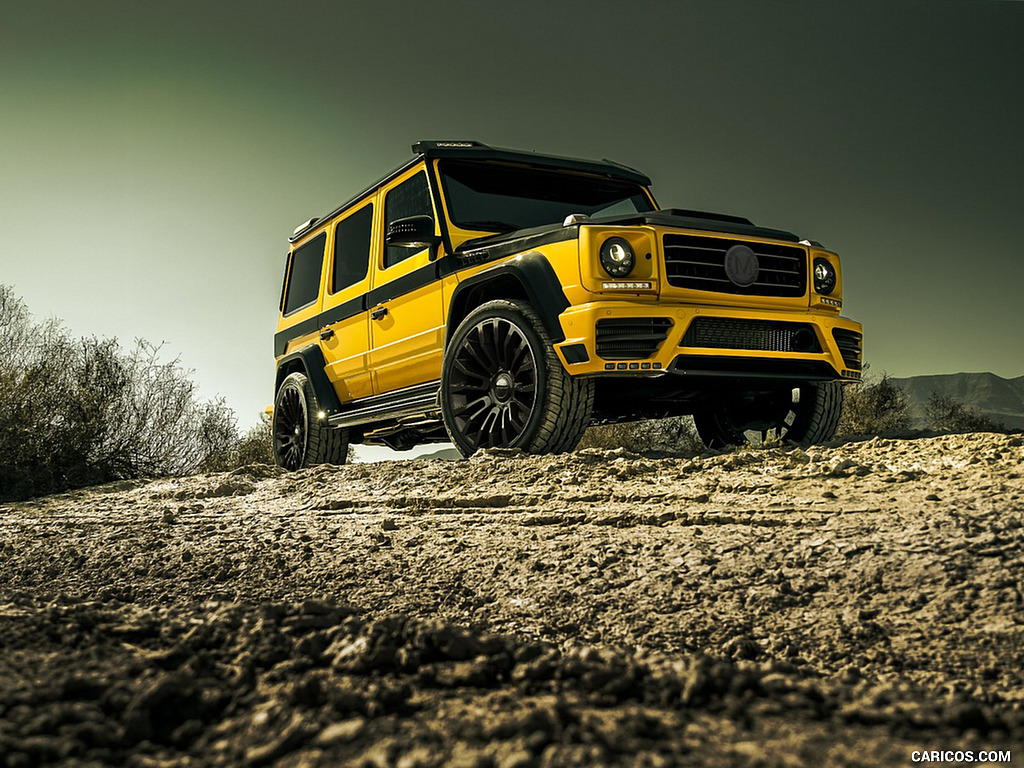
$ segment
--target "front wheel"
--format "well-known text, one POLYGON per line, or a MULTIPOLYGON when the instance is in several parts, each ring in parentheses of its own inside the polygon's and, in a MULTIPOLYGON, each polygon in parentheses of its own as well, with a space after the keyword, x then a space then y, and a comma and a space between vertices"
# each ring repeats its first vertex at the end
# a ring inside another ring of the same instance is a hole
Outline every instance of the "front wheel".
POLYGON ((800 445, 808 445, 827 441, 834 436, 841 417, 844 396, 841 382, 826 382, 818 384, 809 384, 782 391, 772 396, 737 398, 732 402, 721 402, 694 414, 694 424, 699 435, 708 448, 717 448, 764 443, 773 439, 800 445))
POLYGON ((285 469, 296 470, 318 464, 345 464, 349 443, 348 429, 329 428, 319 416, 319 405, 314 391, 305 374, 296 371, 286 377, 279 388, 275 400, 272 425, 274 454, 276 463, 285 469))
POLYGON ((589 423, 594 399, 593 380, 570 377, 553 351, 552 342, 535 310, 524 302, 500 300, 486 303, 469 314, 457 328, 445 352, 441 384, 441 404, 445 425, 453 443, 467 457, 480 448, 517 447, 529 453, 552 453, 573 450, 589 423))

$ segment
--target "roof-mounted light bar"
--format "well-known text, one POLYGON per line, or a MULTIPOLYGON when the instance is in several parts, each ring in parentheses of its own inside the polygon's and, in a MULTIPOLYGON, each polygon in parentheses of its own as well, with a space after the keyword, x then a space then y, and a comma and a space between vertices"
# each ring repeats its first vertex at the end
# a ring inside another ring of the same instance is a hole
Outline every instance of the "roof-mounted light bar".
POLYGON ((489 147, 480 142, 473 140, 446 140, 442 141, 418 141, 412 145, 412 150, 413 154, 423 154, 427 151, 433 149, 470 149, 474 148, 489 149, 489 147))

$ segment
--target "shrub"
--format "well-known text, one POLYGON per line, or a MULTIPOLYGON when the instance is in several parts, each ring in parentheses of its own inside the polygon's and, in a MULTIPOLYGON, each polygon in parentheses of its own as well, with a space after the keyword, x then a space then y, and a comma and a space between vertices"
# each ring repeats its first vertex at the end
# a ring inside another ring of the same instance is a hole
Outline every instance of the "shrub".
POLYGON ((912 422, 909 402, 906 395, 901 388, 894 384, 889 376, 884 372, 876 382, 865 382, 858 386, 846 386, 844 393, 844 407, 837 434, 842 435, 877 435, 910 428, 912 422))
POLYGON ((25 305, 8 286, 0 286, 0 499, 17 499, 122 479, 189 474, 204 466, 213 456, 226 454, 238 440, 234 414, 222 400, 200 401, 189 371, 182 369, 178 360, 160 362, 160 348, 139 339, 130 353, 123 353, 115 339, 74 339, 58 320, 34 323, 25 305))
POLYGON ((210 455, 200 469, 206 472, 230 471, 239 467, 255 464, 275 465, 272 441, 272 427, 269 417, 261 413, 260 422, 251 428, 243 435, 237 438, 223 450, 210 455))
POLYGON ((986 416, 977 412, 956 398, 933 391, 930 396, 926 408, 926 417, 931 428, 939 432, 953 433, 974 432, 993 432, 1006 431, 1005 425, 996 422, 986 416))
POLYGON ((251 464, 275 464, 272 440, 272 426, 269 417, 264 414, 261 418, 260 423, 254 426, 240 438, 235 449, 235 462, 237 466, 243 466, 251 464))
POLYGON ((696 453, 704 450, 704 445, 697 434, 691 417, 673 417, 655 420, 646 420, 588 427, 577 448, 596 448, 607 449, 622 448, 635 453, 653 452, 674 454, 685 453, 696 453))

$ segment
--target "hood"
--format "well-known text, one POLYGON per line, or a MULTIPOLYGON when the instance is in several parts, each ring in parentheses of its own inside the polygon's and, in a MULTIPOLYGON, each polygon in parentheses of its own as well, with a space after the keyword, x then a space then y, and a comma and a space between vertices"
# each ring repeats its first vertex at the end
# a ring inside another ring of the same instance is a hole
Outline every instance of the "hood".
POLYGON ((665 209, 651 212, 593 219, 592 223, 598 224, 645 225, 662 226, 716 232, 779 240, 797 243, 801 239, 796 235, 787 231, 756 226, 748 219, 736 216, 681 209, 665 209))
POLYGON ((464 242, 455 252, 462 261, 475 262, 496 259, 542 245, 577 238, 579 226, 583 224, 632 226, 645 225, 715 232, 798 243, 800 238, 789 231, 760 227, 743 217, 680 209, 666 209, 649 212, 591 219, 567 226, 557 223, 480 237, 464 242))

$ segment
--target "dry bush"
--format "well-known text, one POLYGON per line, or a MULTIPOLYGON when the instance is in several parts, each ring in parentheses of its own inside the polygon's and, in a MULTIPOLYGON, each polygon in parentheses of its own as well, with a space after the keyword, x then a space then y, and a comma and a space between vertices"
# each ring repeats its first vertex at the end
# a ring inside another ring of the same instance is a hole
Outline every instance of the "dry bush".
POLYGON ((223 450, 210 455, 200 469, 206 472, 228 471, 241 467, 256 464, 275 465, 272 441, 272 425, 268 416, 261 414, 260 422, 251 428, 243 435, 235 440, 223 450))
POLYGON ((844 405, 837 435, 879 435, 909 429, 912 422, 909 402, 906 395, 901 388, 894 384, 888 374, 883 373, 878 380, 844 387, 844 405))
POLYGON ((272 441, 272 425, 268 416, 262 414, 260 423, 254 426, 240 438, 235 449, 235 461, 238 466, 243 466, 251 464, 275 464, 272 441))
POLYGON ((956 398, 933 391, 926 406, 926 417, 931 428, 939 432, 950 433, 981 432, 1005 432, 1006 428, 1004 424, 996 422, 988 417, 979 413, 956 398))
POLYGON ((139 340, 131 351, 124 354, 115 339, 74 339, 57 319, 35 323, 25 305, 8 286, 0 286, 0 499, 20 499, 114 480, 186 474, 196 471, 212 456, 228 452, 238 439, 234 414, 222 400, 200 401, 190 375, 177 361, 161 362, 158 347, 139 340))
POLYGON ((673 417, 595 426, 586 429, 577 449, 590 448, 611 449, 622 448, 635 453, 685 454, 702 452, 705 446, 697 434, 691 417, 673 417))

